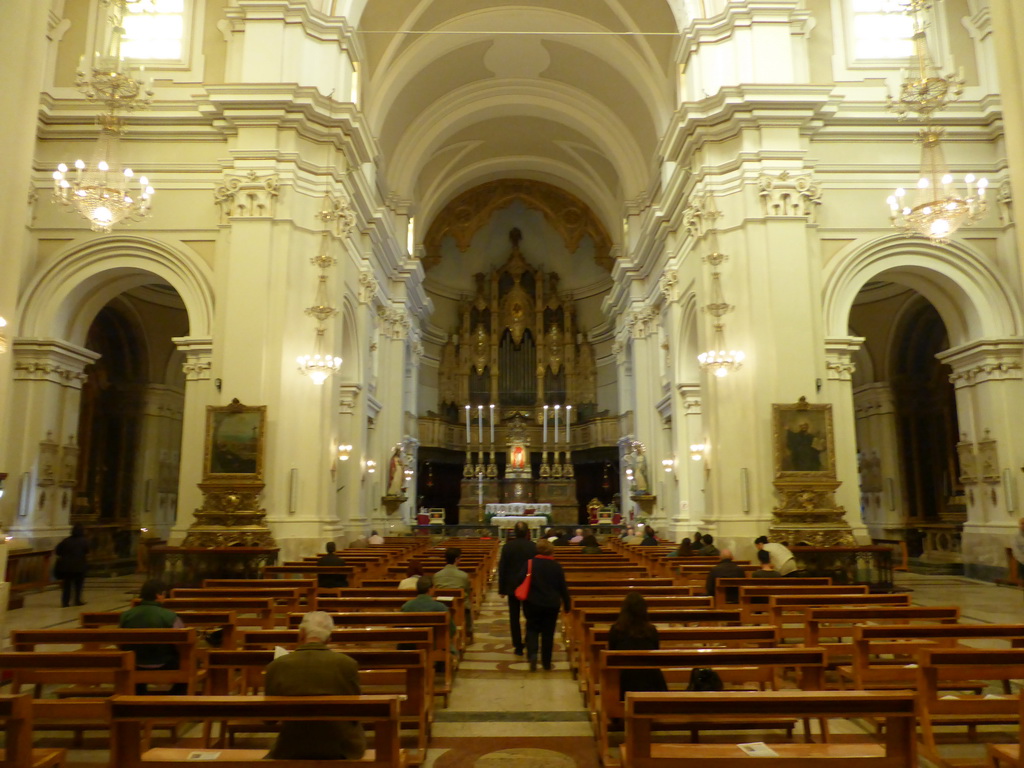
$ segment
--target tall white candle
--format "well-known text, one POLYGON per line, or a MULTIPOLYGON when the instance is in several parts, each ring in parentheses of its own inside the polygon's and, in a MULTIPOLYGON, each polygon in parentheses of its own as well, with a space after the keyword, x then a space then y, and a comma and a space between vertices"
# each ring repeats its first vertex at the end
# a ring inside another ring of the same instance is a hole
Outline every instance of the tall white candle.
POLYGON ((478 439, 481 446, 483 445, 483 406, 478 404, 478 439))
POLYGON ((543 442, 546 446, 547 440, 548 418, 548 405, 543 405, 543 442))
POLYGON ((466 434, 467 448, 471 441, 471 430, 470 407, 468 404, 465 406, 466 420, 466 434))
POLYGON ((566 443, 570 443, 570 432, 572 405, 566 405, 566 424, 565 439, 566 443))
POLYGON ((557 444, 559 433, 559 415, 561 406, 557 404, 554 407, 554 432, 553 434, 554 438, 553 442, 557 444))
POLYGON ((494 404, 490 404, 489 408, 490 412, 490 441, 493 447, 495 440, 495 423, 494 425, 495 408, 494 404))

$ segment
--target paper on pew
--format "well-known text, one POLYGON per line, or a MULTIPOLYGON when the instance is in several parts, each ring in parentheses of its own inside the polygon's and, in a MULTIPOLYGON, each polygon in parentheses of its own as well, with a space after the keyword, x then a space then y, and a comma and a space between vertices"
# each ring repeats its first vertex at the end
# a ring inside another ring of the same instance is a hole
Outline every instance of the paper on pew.
POLYGON ((190 761, 204 761, 217 760, 221 757, 221 752, 192 751, 188 754, 186 759, 190 761))
POLYGON ((778 757, 778 754, 763 742, 755 742, 751 743, 742 743, 737 745, 743 752, 752 757, 778 757))
POLYGON ((289 654, 290 652, 282 646, 274 646, 274 659, 276 659, 289 654))
POLYGON ((453 602, 455 597, 451 596, 437 596, 435 599, 439 602, 453 602))
POLYGON ((983 698, 987 700, 995 699, 999 700, 1009 698, 1011 697, 997 695, 993 694, 986 694, 983 698))
POLYGON ((958 700, 961 698, 960 697, 956 695, 949 694, 941 697, 940 696, 940 700, 958 700))

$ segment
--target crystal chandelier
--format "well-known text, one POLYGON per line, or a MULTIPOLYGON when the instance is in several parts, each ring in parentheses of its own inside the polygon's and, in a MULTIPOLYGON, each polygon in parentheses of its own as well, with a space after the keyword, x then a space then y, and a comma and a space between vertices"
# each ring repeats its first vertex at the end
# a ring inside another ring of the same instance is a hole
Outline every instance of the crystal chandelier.
POLYGON ((321 248, 319 254, 310 259, 311 263, 318 268, 319 272, 315 297, 313 305, 305 309, 306 314, 316 319, 317 323, 315 344, 313 354, 302 355, 297 358, 298 370, 303 374, 309 377, 314 384, 322 385, 330 375, 340 370, 343 359, 323 352, 323 338, 326 330, 324 323, 331 317, 337 314, 338 310, 329 304, 327 293, 327 270, 336 264, 336 260, 329 252, 330 234, 326 226, 339 218, 338 210, 328 194, 324 196, 322 208, 315 216, 325 225, 321 233, 321 248))
POLYGON ((124 129, 123 117, 118 112, 129 112, 148 106, 153 93, 146 83, 129 72, 120 56, 120 46, 124 31, 122 23, 128 0, 106 0, 110 8, 106 26, 99 31, 108 37, 102 43, 105 53, 96 55, 89 74, 80 69, 77 73, 76 85, 90 101, 102 102, 104 110, 98 117, 101 132, 92 161, 89 165, 80 159, 75 161, 73 172, 62 162, 54 173, 53 200, 76 211, 89 221, 93 231, 108 232, 119 222, 139 220, 149 215, 154 190, 146 176, 136 178, 131 168, 121 166, 119 161, 120 137, 124 129))
POLYGON ((705 257, 705 261, 712 265, 711 302, 704 306, 703 310, 715 318, 712 349, 697 355, 701 368, 712 373, 717 377, 724 377, 741 367, 745 356, 742 351, 728 349, 725 340, 723 316, 733 310, 734 306, 725 302, 720 283, 720 274, 717 268, 728 257, 716 251, 705 257))
POLYGON ((900 7, 903 12, 912 17, 914 25, 914 72, 902 82, 898 97, 888 97, 888 107, 899 115, 901 121, 911 114, 916 115, 924 125, 920 132, 922 155, 920 174, 912 200, 908 200, 906 190, 901 187, 887 198, 892 224, 910 235, 920 235, 937 242, 944 241, 961 227, 971 225, 988 210, 985 195, 989 181, 969 173, 964 176, 962 186, 956 183, 946 164, 941 142, 943 131, 931 123, 934 113, 960 98, 964 89, 962 76, 951 74, 943 76, 930 63, 925 32, 927 25, 924 14, 931 6, 930 0, 908 0, 900 7))

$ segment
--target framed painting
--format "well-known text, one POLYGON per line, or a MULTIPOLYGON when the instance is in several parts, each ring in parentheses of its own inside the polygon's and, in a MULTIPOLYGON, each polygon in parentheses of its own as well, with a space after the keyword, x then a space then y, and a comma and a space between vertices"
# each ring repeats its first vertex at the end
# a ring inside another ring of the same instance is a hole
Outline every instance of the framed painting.
POLYGON ((777 478, 832 478, 836 477, 834 441, 831 404, 810 404, 802 397, 797 404, 773 404, 773 429, 775 472, 777 478))
POLYGON ((207 415, 204 465, 204 482, 230 481, 262 482, 264 449, 266 406, 245 406, 235 398, 230 405, 220 407, 207 406, 207 415))

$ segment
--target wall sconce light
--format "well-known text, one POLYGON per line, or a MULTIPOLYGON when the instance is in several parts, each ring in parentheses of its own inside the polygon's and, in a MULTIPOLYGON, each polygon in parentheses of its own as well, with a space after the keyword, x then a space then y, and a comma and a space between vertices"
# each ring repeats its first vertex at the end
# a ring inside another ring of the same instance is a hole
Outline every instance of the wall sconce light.
POLYGON ((367 474, 374 474, 376 470, 376 465, 377 465, 376 461, 372 460, 367 460, 365 465, 367 474))
POLYGON ((4 482, 7 476, 7 473, 0 473, 0 498, 2 498, 4 494, 4 482))
POLYGON ((3 329, 7 326, 7 321, 0 315, 0 353, 4 353, 7 351, 8 347, 6 336, 3 333, 3 329))
POLYGON ((675 463, 674 459, 668 458, 670 459, 663 459, 661 463, 662 463, 663 468, 666 473, 672 473, 675 463))
POLYGON ((352 450, 354 446, 347 444, 340 444, 337 446, 338 454, 338 459, 341 461, 348 461, 352 450))
POLYGON ((694 461, 698 461, 703 460, 706 448, 705 444, 692 444, 690 447, 690 458, 694 461))

